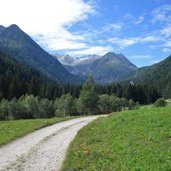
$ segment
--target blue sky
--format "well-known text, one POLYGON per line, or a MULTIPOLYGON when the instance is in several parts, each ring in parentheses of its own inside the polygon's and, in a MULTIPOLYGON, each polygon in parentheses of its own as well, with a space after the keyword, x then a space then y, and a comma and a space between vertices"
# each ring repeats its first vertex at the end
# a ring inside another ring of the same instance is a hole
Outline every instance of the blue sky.
POLYGON ((138 67, 150 65, 162 60, 171 54, 171 0, 63 0, 61 1, 57 0, 45 1, 39 0, 36 1, 32 0, 15 0, 15 2, 8 0, 0 0, 2 9, 0 11, 0 24, 7 26, 14 23, 24 30, 46 50, 51 53, 68 54, 75 57, 90 54, 94 54, 103 55, 109 51, 123 54, 138 67), (4 12, 7 8, 13 15, 8 15, 4 12), (8 6, 10 2, 11 7, 8 6))

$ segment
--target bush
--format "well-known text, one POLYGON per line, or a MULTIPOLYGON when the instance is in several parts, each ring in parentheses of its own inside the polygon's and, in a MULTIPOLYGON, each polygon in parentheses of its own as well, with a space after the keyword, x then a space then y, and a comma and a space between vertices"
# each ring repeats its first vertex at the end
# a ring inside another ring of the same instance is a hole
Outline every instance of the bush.
POLYGON ((155 102, 154 106, 157 107, 163 107, 167 105, 167 103, 165 99, 164 98, 160 98, 155 102))
POLYGON ((10 113, 10 104, 8 100, 4 99, 3 98, 0 104, 0 118, 1 120, 5 120, 9 118, 8 117, 10 113))
POLYGON ((131 99, 130 98, 129 103, 128 109, 130 110, 134 110, 136 105, 134 101, 131 99))
POLYGON ((54 108, 56 117, 57 116, 61 116, 65 117, 66 116, 77 115, 76 103, 75 99, 69 94, 64 94, 60 99, 56 99, 54 103, 54 108))
POLYGON ((140 109, 140 103, 138 102, 136 102, 135 107, 135 109, 140 109))
POLYGON ((112 112, 111 109, 111 105, 110 96, 106 94, 102 95, 100 95, 99 98, 98 104, 99 112, 102 113, 111 113, 112 112))

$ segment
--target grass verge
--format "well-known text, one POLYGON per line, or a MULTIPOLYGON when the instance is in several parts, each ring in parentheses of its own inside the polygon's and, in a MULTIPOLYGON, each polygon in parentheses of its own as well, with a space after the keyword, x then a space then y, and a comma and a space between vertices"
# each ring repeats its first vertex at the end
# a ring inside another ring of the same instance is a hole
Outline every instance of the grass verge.
POLYGON ((129 171, 171 171, 171 107, 158 108, 146 106, 141 108, 140 110, 130 111, 126 111, 118 113, 115 113, 110 116, 106 118, 101 118, 90 124, 86 127, 79 131, 78 135, 71 144, 65 161, 63 166, 62 171, 129 171))
POLYGON ((43 127, 45 127, 53 124, 59 122, 72 119, 77 117, 64 117, 60 118, 54 117, 56 118, 44 119, 38 119, 26 120, 22 120, 4 121, 0 121, 0 146, 6 144, 11 141, 23 136, 27 134, 43 127))

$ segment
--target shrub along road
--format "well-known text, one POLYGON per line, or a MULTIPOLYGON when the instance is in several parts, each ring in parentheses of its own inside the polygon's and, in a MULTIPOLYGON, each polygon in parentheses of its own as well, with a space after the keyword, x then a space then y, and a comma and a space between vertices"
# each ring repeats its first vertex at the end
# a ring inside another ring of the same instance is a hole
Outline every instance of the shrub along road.
POLYGON ((89 116, 86 117, 75 119, 58 123, 48 127, 43 128, 39 130, 27 135, 24 137, 10 143, 0 148, 0 170, 14 170, 12 171, 19 170, 25 171, 32 170, 59 170, 63 161, 68 147, 70 143, 74 138, 78 131, 84 126, 101 116, 89 116))

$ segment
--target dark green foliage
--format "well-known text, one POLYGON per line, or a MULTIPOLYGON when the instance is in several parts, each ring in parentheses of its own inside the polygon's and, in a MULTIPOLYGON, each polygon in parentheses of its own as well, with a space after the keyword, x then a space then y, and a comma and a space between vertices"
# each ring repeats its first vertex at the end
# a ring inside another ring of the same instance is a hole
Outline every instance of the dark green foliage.
POLYGON ((39 95, 38 96, 47 98, 51 100, 51 99, 55 99, 58 97, 62 96, 62 94, 65 94, 70 92, 72 96, 77 97, 78 97, 81 89, 81 85, 77 85, 65 84, 67 85, 58 84, 41 75, 37 70, 28 67, 21 64, 20 63, 1 52, 0 53, 0 99, 7 98, 5 99, 10 99, 10 100, 15 97, 18 98, 27 93, 28 94, 32 94, 35 96, 39 95))
POLYGON ((53 101, 46 99, 40 99, 39 116, 38 118, 50 118, 55 116, 54 110, 53 101))
POLYGON ((169 98, 171 97, 171 56, 169 56, 169 57, 162 61, 158 63, 148 67, 144 67, 137 70, 137 72, 134 77, 133 80, 133 82, 141 84, 146 84, 150 86, 153 85, 155 89, 159 91, 164 97, 169 98))
POLYGON ((110 96, 106 94, 102 95, 100 95, 99 98, 98 104, 99 112, 102 113, 111 113, 111 105, 110 96))
POLYGON ((135 102, 137 102, 137 101, 141 104, 147 104, 154 103, 157 99, 161 97, 161 96, 157 90, 151 85, 137 85, 130 83, 132 84, 122 85, 119 84, 103 85, 104 86, 100 85, 96 86, 95 89, 98 94, 106 94, 110 95, 115 94, 117 97, 122 98, 126 98, 127 100, 131 99, 135 102))
MULTIPOLYGON (((168 82, 164 91, 164 97, 167 98, 171 98, 171 82, 169 79, 168 81, 170 81, 170 82, 168 82)), ((170 76, 170 78, 171 78, 171 77, 170 76)))
POLYGON ((97 93, 94 88, 95 87, 93 78, 91 77, 89 77, 89 78, 85 83, 83 86, 82 90, 81 90, 79 98, 77 102, 78 113, 79 112, 81 114, 94 114, 98 113, 97 106, 97 105, 99 98, 97 93))
POLYGON ((10 101, 3 99, 0 103, 0 120, 4 120, 19 119, 26 119, 45 118, 49 118, 54 117, 54 113, 53 102, 48 100, 49 99, 41 99, 32 95, 24 95, 26 96, 21 96, 18 100, 14 99, 13 99, 10 101))
POLYGON ((56 117, 57 116, 68 116, 73 115, 71 116, 75 115, 79 115, 78 114, 76 106, 76 102, 74 98, 69 94, 64 94, 60 99, 56 99, 54 103, 54 108, 56 117))
POLYGON ((154 106, 157 107, 163 107, 167 105, 167 103, 165 99, 164 98, 160 98, 155 102, 154 106))
POLYGON ((137 105, 131 100, 130 99, 128 103, 128 100, 124 98, 119 98, 113 95, 109 96, 110 95, 101 95, 100 98, 96 92, 94 92, 94 90, 93 85, 91 79, 86 82, 82 91, 81 91, 79 99, 74 98, 69 94, 65 94, 58 98, 54 101, 43 98, 41 98, 37 96, 29 95, 25 95, 21 96, 18 100, 15 98, 10 101, 3 99, 0 102, 0 120, 26 119, 47 118, 51 118, 55 116, 63 116, 61 117, 72 116, 82 114, 87 115, 100 113, 104 114, 105 113, 109 113, 123 110, 128 109, 132 110, 133 109, 137 109, 137 105))
POLYGON ((135 109, 136 104, 135 103, 132 99, 129 100, 129 104, 128 107, 129 105, 128 109, 131 110, 135 109))

